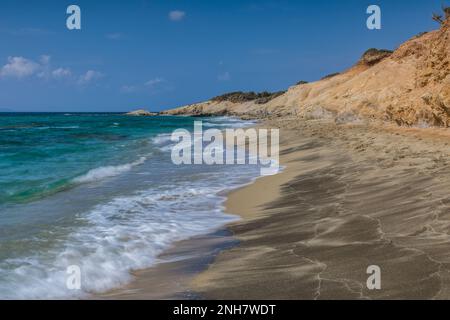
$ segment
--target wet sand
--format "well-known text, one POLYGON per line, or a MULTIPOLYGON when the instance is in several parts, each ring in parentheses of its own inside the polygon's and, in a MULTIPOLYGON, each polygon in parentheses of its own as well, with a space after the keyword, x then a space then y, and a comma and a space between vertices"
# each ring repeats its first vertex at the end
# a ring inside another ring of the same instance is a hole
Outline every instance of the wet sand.
POLYGON ((225 250, 237 245, 238 241, 232 237, 230 232, 224 228, 216 232, 202 236, 198 236, 193 238, 175 243, 172 248, 168 250, 159 257, 159 263, 150 268, 133 272, 135 280, 125 286, 102 294, 97 294, 92 298, 96 299, 145 300, 158 300, 173 299, 182 300, 203 299, 200 295, 190 289, 189 282, 200 272, 206 269, 206 267, 212 263, 221 250, 225 250))
POLYGON ((152 268, 134 273, 137 279, 128 286, 101 296, 107 299, 337 299, 450 299, 450 133, 443 129, 408 129, 391 126, 372 126, 365 124, 337 125, 333 122, 315 120, 305 121, 285 119, 267 120, 262 126, 266 128, 280 127, 281 163, 287 168, 278 175, 258 179, 252 184, 230 193, 226 204, 227 212, 240 215, 243 219, 227 227, 234 237, 221 233, 188 240, 175 244, 174 248, 161 257, 164 262, 152 268), (381 267, 381 290, 369 290, 366 285, 367 269, 371 264, 381 267))
POLYGON ((189 287, 205 298, 220 299, 450 299, 450 157, 449 136, 447 131, 436 129, 402 129, 395 127, 376 128, 366 125, 338 125, 323 121, 276 120, 265 123, 266 127, 281 127, 281 161, 287 167, 282 174, 258 180, 253 184, 230 194, 227 203, 228 212, 241 215, 244 219, 229 227, 240 243, 237 247, 222 252, 208 269, 193 279, 189 287), (366 285, 367 269, 371 264, 381 267, 381 290, 369 290, 366 285))

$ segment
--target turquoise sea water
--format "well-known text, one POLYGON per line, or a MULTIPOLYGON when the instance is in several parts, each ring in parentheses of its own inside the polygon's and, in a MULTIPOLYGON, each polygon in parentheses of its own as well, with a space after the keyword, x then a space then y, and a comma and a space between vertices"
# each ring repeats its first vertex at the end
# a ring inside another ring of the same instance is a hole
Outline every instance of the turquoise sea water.
POLYGON ((170 160, 171 131, 181 128, 192 130, 194 120, 202 120, 208 128, 241 127, 251 124, 228 118, 195 119, 188 117, 129 117, 118 114, 93 113, 89 114, 5 114, 0 114, 0 298, 41 298, 80 297, 110 289, 130 281, 130 271, 148 267, 158 262, 158 255, 175 241, 211 231, 236 218, 223 213, 224 192, 249 182, 259 174, 257 166, 175 166, 170 160), (69 290, 66 285, 67 266, 79 266, 82 273, 82 290, 69 290))
POLYGON ((180 118, 174 119, 157 117, 151 118, 125 117, 121 115, 107 114, 2 114, 0 118, 0 204, 30 201, 69 187, 90 170, 102 166, 116 166, 140 161, 151 153, 151 143, 149 137, 165 132, 172 127, 189 126, 191 121, 187 118, 180 118))

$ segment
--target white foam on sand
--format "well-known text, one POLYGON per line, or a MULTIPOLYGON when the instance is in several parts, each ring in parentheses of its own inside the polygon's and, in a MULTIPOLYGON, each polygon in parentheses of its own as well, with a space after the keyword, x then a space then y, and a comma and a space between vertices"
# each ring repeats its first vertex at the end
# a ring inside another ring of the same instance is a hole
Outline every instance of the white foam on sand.
MULTIPOLYGON (((132 280, 131 271, 147 268, 159 262, 158 256, 175 242, 198 235, 209 233, 238 218, 224 213, 223 202, 226 191, 239 187, 252 181, 260 173, 257 167, 232 166, 208 172, 193 172, 197 179, 185 178, 174 181, 157 181, 144 190, 138 191, 126 196, 118 196, 104 203, 99 204, 86 211, 77 214, 75 222, 56 234, 49 234, 53 244, 49 247, 46 239, 36 239, 33 244, 37 248, 45 247, 49 249, 37 251, 31 255, 6 259, 0 262, 0 299, 41 299, 64 298, 85 298, 92 294, 102 292, 122 286, 132 280), (68 275, 67 271, 69 266, 78 266, 81 271, 81 290, 72 290, 67 287, 68 275)), ((75 179, 79 183, 95 181, 127 172, 145 162, 145 157, 129 164, 97 168, 75 179)), ((155 145, 164 146, 171 143, 170 134, 164 134, 154 138, 155 145)))
POLYGON ((10 259, 3 262, 0 266, 0 299, 30 299, 75 298, 85 297, 92 293, 101 292, 123 285, 132 279, 130 271, 149 267, 158 262, 157 256, 174 242, 200 234, 204 234, 238 218, 223 213, 222 203, 224 198, 219 195, 225 188, 199 183, 187 183, 172 189, 158 190, 148 190, 129 197, 119 197, 105 204, 99 205, 88 212, 81 214, 78 218, 83 226, 73 231, 61 245, 38 255, 20 259, 10 259), (81 271, 81 290, 69 290, 65 284, 68 278, 67 267, 77 265, 81 271))

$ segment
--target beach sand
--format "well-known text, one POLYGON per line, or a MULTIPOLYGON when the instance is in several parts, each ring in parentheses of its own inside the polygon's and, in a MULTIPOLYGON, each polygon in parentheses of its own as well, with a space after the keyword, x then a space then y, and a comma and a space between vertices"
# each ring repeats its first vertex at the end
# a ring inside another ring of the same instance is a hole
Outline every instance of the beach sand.
POLYGON ((393 51, 368 49, 350 69, 311 83, 298 83, 283 93, 272 96, 263 103, 251 93, 233 93, 163 112, 170 115, 213 116, 231 116, 266 119, 261 125, 266 128, 281 128, 281 164, 287 168, 280 174, 259 179, 252 184, 230 193, 226 205, 227 211, 243 218, 227 227, 239 244, 212 256, 195 239, 182 243, 197 253, 197 259, 210 262, 199 264, 191 264, 192 259, 178 260, 177 265, 163 264, 136 274, 134 298, 151 297, 153 281, 166 283, 163 297, 178 297, 181 291, 191 293, 186 298, 222 299, 450 299, 450 131, 436 127, 450 127, 450 94, 449 49, 450 19, 446 19, 439 29, 412 37, 393 51), (378 266, 381 271, 381 290, 371 290, 367 288, 369 266, 378 266), (179 277, 194 266, 198 266, 182 280, 183 286, 174 291, 173 283, 179 283, 179 277), (167 277, 165 269, 175 271, 167 277), (413 126, 436 128, 412 128, 413 126))
POLYGON ((264 127, 281 127, 281 163, 287 167, 282 174, 260 179, 253 184, 231 193, 226 204, 228 212, 240 215, 243 219, 229 227, 240 243, 237 247, 222 252, 208 269, 194 278, 190 285, 191 289, 206 299, 450 299, 450 194, 449 139, 447 131, 440 129, 408 129, 391 126, 371 126, 367 124, 339 125, 325 121, 304 121, 284 119, 265 122, 264 127), (367 267, 377 265, 381 270, 381 290, 367 290, 367 267))
POLYGON ((261 123, 264 128, 280 128, 280 160, 285 169, 278 175, 260 178, 252 184, 230 193, 226 204, 227 212, 239 215, 243 218, 227 227, 234 236, 210 235, 177 243, 171 252, 166 253, 169 261, 149 269, 135 273, 136 280, 126 287, 100 297, 110 299, 159 299, 172 298, 195 299, 450 299, 450 200, 449 133, 442 129, 408 129, 390 125, 349 124, 337 125, 332 121, 279 118, 261 123), (377 265, 381 270, 381 290, 367 290, 367 267, 377 265), (170 261, 171 256, 176 257, 176 261, 170 261))
POLYGON ((231 249, 222 251, 206 269, 186 282, 190 291, 207 299, 450 299, 450 162, 449 130, 436 127, 450 127, 450 90, 449 51, 450 19, 446 19, 439 29, 412 37, 393 51, 370 49, 349 69, 315 82, 298 84, 262 103, 250 93, 233 93, 163 112, 170 115, 227 116, 264 118, 263 128, 280 127, 281 163, 287 168, 279 175, 259 179, 254 183, 231 193, 226 204, 228 213, 240 215, 243 219, 228 227, 240 244, 231 249), (369 266, 378 266, 381 271, 381 290, 371 290, 367 288, 369 266), (412 126, 436 128, 412 128, 412 126))

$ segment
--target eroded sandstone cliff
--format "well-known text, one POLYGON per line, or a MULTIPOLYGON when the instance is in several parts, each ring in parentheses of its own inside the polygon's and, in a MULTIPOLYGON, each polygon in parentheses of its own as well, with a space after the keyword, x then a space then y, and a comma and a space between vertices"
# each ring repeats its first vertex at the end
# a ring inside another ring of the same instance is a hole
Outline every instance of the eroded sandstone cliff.
POLYGON ((236 102, 212 100, 167 111, 166 114, 214 115, 231 115, 255 117, 293 115, 304 118, 333 118, 339 122, 347 122, 371 119, 395 122, 400 125, 433 126, 450 126, 450 20, 448 17, 437 30, 419 35, 407 41, 394 51, 369 49, 354 66, 343 72, 316 82, 299 84, 290 88, 284 93, 262 104, 256 100, 236 102))

